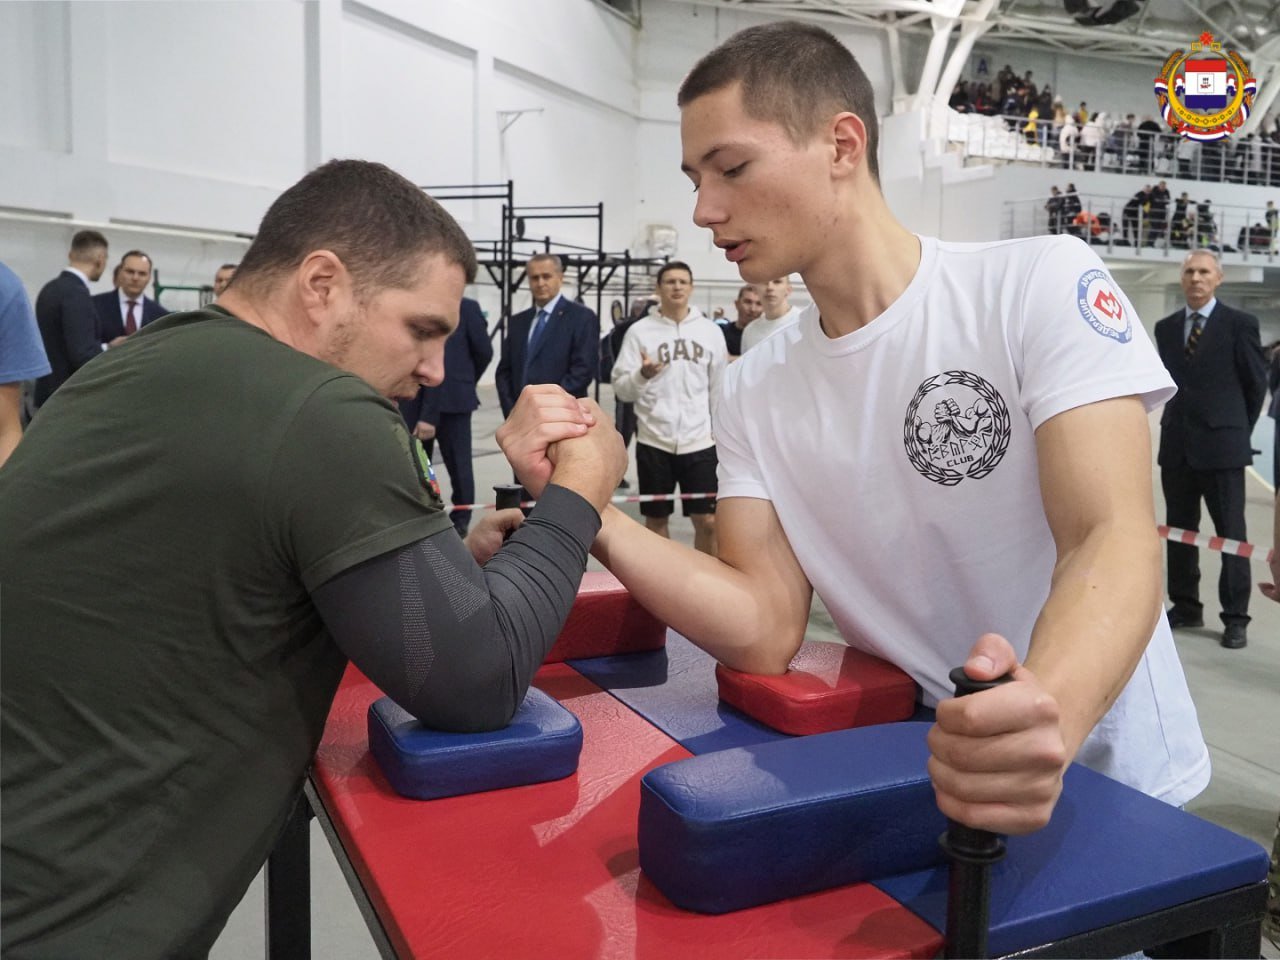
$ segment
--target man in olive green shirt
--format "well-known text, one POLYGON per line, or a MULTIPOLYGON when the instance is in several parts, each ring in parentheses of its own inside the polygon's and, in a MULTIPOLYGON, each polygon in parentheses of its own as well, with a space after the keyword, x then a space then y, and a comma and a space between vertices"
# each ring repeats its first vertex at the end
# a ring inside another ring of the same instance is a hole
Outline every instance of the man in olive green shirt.
POLYGON ((347 658, 426 724, 457 730, 492 729, 507 724, 568 613, 600 515, 627 464, 617 433, 595 406, 549 386, 529 389, 498 436, 519 477, 540 501, 521 526, 519 510, 489 516, 459 541, 390 399, 441 381, 443 343, 457 324, 461 295, 477 269, 470 243, 450 216, 410 183, 379 164, 335 160, 308 175, 273 203, 233 281, 214 307, 158 320, 72 377, 47 404, 0 477, 0 818, 0 936, 5 958, 204 956, 270 850, 302 783, 347 658))

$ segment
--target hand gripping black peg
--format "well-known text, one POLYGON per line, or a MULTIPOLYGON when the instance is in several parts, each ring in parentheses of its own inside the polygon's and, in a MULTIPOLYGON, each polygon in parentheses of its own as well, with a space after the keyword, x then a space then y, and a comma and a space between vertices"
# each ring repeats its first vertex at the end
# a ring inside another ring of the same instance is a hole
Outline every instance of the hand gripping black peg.
MULTIPOLYGON (((495 506, 498 510, 520 508, 522 500, 523 487, 519 484, 495 484, 494 488, 496 501, 495 506)), ((504 540, 509 539, 513 531, 509 530, 504 534, 504 540)))
MULTIPOLYGON (((945 940, 945 955, 949 958, 983 958, 987 956, 990 904, 990 866, 1005 857, 1005 839, 999 834, 966 826, 949 819, 947 830, 938 841, 951 862, 945 940)), ((974 680, 965 673, 962 666, 950 670, 949 679, 954 684, 956 697, 988 690, 1013 680, 1010 674, 992 681, 974 680)))

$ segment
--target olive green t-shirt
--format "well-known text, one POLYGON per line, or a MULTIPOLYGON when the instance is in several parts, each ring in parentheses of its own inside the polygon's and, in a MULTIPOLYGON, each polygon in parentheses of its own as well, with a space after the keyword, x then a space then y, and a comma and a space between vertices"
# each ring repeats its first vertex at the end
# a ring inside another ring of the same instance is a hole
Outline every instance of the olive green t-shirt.
POLYGON ((1 934, 6 957, 175 957, 204 954, 266 857, 306 771, 345 662, 310 601, 309 592, 346 568, 451 527, 438 499, 424 479, 399 414, 363 381, 285 345, 218 308, 165 317, 85 366, 44 406, 0 477, 0 833, 1 934))

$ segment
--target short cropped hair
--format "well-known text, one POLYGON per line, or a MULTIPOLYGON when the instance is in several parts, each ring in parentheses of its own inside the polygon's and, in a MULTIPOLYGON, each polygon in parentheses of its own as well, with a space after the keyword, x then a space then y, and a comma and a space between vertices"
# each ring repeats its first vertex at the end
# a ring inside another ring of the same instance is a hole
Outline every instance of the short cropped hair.
POLYGON ((853 112, 862 120, 867 132, 867 164, 872 177, 879 184, 877 151, 879 136, 873 89, 866 75, 850 51, 830 33, 818 26, 790 20, 753 26, 737 32, 703 58, 693 68, 680 87, 676 101, 681 108, 700 97, 741 82, 744 110, 755 119, 780 124, 797 145, 807 142, 830 116, 841 111, 853 112))
POLYGON ((528 259, 526 266, 534 264, 536 262, 545 262, 551 264, 558 274, 564 275, 564 265, 562 260, 558 255, 544 252, 535 254, 528 259))
POLYGON ((134 249, 127 252, 122 256, 118 269, 123 267, 125 261, 131 257, 141 257, 147 259, 148 263, 153 265, 154 262, 148 254, 141 250, 134 249))
POLYGON ((744 294, 749 291, 759 293, 758 287, 753 284, 744 284, 739 290, 735 299, 741 299, 744 294))
POLYGON ((358 297, 388 288, 406 288, 412 285, 420 257, 437 253, 462 268, 468 283, 474 282, 477 266, 474 247, 454 218, 417 186, 381 163, 359 160, 332 160, 312 171, 278 197, 265 214, 255 238, 237 268, 236 283, 241 289, 270 282, 299 266, 314 251, 328 249, 338 256, 351 274, 358 297))
POLYGON ((669 270, 677 269, 682 270, 688 273, 691 283, 693 280, 693 272, 687 263, 676 260, 672 260, 665 263, 658 271, 656 277, 656 283, 660 285, 665 275, 669 270))
POLYGON ((70 252, 73 256, 81 259, 93 256, 98 249, 107 249, 109 245, 105 235, 95 230, 83 230, 75 233, 71 241, 70 252))
POLYGON ((238 263, 224 263, 219 267, 215 273, 224 270, 234 270, 238 269, 239 265, 238 263))

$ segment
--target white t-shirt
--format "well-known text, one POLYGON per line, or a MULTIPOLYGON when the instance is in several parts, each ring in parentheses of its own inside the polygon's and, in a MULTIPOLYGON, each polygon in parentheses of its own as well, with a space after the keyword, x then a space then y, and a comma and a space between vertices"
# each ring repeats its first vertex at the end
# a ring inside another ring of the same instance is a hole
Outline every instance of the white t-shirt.
POLYGON ((741 349, 743 354, 753 347, 785 326, 798 320, 802 313, 801 309, 793 306, 786 313, 775 319, 771 320, 763 315, 752 322, 743 330, 741 349))
MULTIPOLYGON (((918 681, 930 706, 953 693, 947 677, 982 633, 995 632, 1007 637, 1022 659, 1049 589, 1056 553, 1040 496, 1034 430, 1057 413, 1104 399, 1137 394, 1151 410, 1173 395, 1173 384, 1127 299, 1090 248, 1077 238, 1059 236, 985 244, 948 243, 921 237, 922 257, 916 276, 895 303, 864 328, 834 340, 822 334, 816 305, 726 371, 717 429, 720 498, 743 496, 771 500, 801 565, 848 643, 899 665, 918 681)), ((1078 752, 1080 762, 1170 803, 1182 804, 1201 791, 1209 779, 1209 758, 1164 615, 1130 683, 1078 752)))

